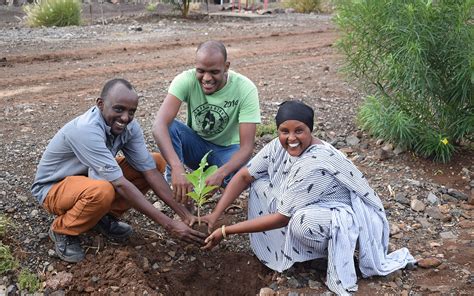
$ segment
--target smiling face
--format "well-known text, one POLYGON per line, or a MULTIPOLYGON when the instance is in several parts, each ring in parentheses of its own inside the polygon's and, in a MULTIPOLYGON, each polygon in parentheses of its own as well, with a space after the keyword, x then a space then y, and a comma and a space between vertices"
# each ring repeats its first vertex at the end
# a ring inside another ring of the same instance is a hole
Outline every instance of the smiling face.
POLYGON ((111 129, 111 133, 114 135, 118 135, 122 133, 133 119, 138 105, 138 95, 132 90, 128 89, 125 85, 118 83, 110 90, 106 98, 101 98, 97 99, 97 104, 106 123, 111 129))
POLYGON ((196 77, 200 84, 203 91, 206 95, 210 95, 223 88, 227 81, 227 72, 229 68, 230 63, 225 61, 225 59, 221 52, 217 50, 205 48, 196 52, 196 77))
POLYGON ((287 120, 280 124, 278 128, 278 134, 279 140, 283 148, 292 156, 299 156, 310 146, 313 141, 313 137, 309 128, 306 124, 297 120, 287 120))

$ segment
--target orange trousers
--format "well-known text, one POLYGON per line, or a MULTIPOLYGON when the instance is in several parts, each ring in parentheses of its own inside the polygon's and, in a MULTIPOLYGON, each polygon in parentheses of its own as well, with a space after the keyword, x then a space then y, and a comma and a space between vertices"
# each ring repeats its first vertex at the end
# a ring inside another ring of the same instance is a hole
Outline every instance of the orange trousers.
MULTIPOLYGON (((58 233, 70 235, 78 235, 85 232, 94 227, 103 216, 108 213, 118 217, 131 208, 127 201, 121 196, 117 194, 111 182, 103 180, 97 180, 91 179, 85 176, 69 176, 51 187, 44 201, 43 206, 47 211, 57 216, 51 226, 52 230, 58 233)), ((123 172, 124 177, 132 183, 145 195, 151 187, 144 177, 142 173, 137 171, 128 163, 124 157, 117 157, 117 161, 123 172)), ((166 162, 159 153, 152 153, 158 169, 163 175, 166 166, 166 162)))

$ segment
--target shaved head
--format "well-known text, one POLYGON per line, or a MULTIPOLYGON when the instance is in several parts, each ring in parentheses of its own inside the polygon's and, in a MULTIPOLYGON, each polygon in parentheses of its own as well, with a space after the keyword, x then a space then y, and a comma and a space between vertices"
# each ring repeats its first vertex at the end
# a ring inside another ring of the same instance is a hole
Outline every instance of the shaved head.
POLYGON ((211 40, 200 44, 197 49, 196 53, 198 54, 202 53, 209 54, 213 54, 217 53, 221 54, 224 59, 224 62, 228 61, 227 60, 227 53, 225 45, 221 42, 219 41, 211 40))
POLYGON ((102 90, 100 96, 103 100, 107 99, 107 96, 108 98, 110 92, 114 87, 115 86, 119 84, 125 86, 127 89, 136 92, 131 84, 131 83, 124 79, 120 78, 116 78, 108 81, 107 81, 102 90))

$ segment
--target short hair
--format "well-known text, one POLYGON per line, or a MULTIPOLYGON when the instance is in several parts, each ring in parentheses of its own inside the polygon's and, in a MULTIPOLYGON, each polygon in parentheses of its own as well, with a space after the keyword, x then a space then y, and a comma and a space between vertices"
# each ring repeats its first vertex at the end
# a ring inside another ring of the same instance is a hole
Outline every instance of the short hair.
POLYGON ((115 85, 120 84, 124 85, 126 88, 130 90, 135 91, 131 83, 124 79, 120 78, 115 78, 106 82, 101 92, 100 97, 102 100, 106 99, 110 91, 115 85))
POLYGON ((225 45, 220 41, 213 40, 209 40, 209 41, 204 42, 199 45, 196 51, 196 53, 200 51, 202 49, 209 50, 207 49, 217 50, 221 53, 224 58, 224 62, 228 61, 227 60, 227 51, 225 45))

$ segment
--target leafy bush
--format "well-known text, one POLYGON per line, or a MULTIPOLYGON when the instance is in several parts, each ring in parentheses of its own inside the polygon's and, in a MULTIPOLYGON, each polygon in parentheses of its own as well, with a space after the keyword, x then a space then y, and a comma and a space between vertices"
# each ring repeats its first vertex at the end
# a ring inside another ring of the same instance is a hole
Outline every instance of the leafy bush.
POLYGON ((292 8, 296 11, 300 13, 304 13, 317 12, 321 11, 321 0, 285 0, 283 4, 284 4, 285 7, 292 8))
POLYGON ((473 96, 474 68, 474 32, 470 14, 474 0, 441 0, 437 1, 425 0, 336 0, 337 14, 335 18, 343 33, 338 45, 346 57, 346 70, 357 77, 376 96, 369 96, 362 107, 358 118, 362 127, 377 136, 402 144, 423 156, 430 157, 437 161, 448 162, 455 150, 455 145, 474 139, 474 100, 473 96))
POLYGON ((269 124, 261 124, 257 125, 256 134, 257 137, 260 137, 267 134, 271 135, 274 137, 278 136, 277 135, 277 131, 276 124, 273 122, 269 124))
POLYGON ((28 270, 24 268, 20 273, 18 277, 18 282, 20 290, 28 290, 29 293, 34 293, 40 289, 40 282, 37 276, 28 270))
POLYGON ((185 18, 188 16, 190 8, 191 0, 163 0, 160 2, 167 3, 168 3, 173 5, 175 9, 180 11, 183 18, 185 18))
POLYGON ((12 224, 9 218, 3 215, 0 215, 0 237, 3 237, 5 234, 8 228, 12 226, 12 224))
POLYGON ((46 26, 46 27, 55 26, 59 27, 75 25, 79 25, 81 20, 81 2, 77 0, 35 0, 34 4, 24 6, 24 10, 26 14, 26 19, 29 26, 33 27, 46 26))
POLYGON ((158 3, 155 3, 151 2, 146 6, 146 10, 149 12, 154 12, 156 9, 158 5, 158 3))
POLYGON ((2 275, 17 268, 18 267, 18 263, 16 259, 13 256, 8 246, 4 245, 0 241, 0 275, 2 275))

